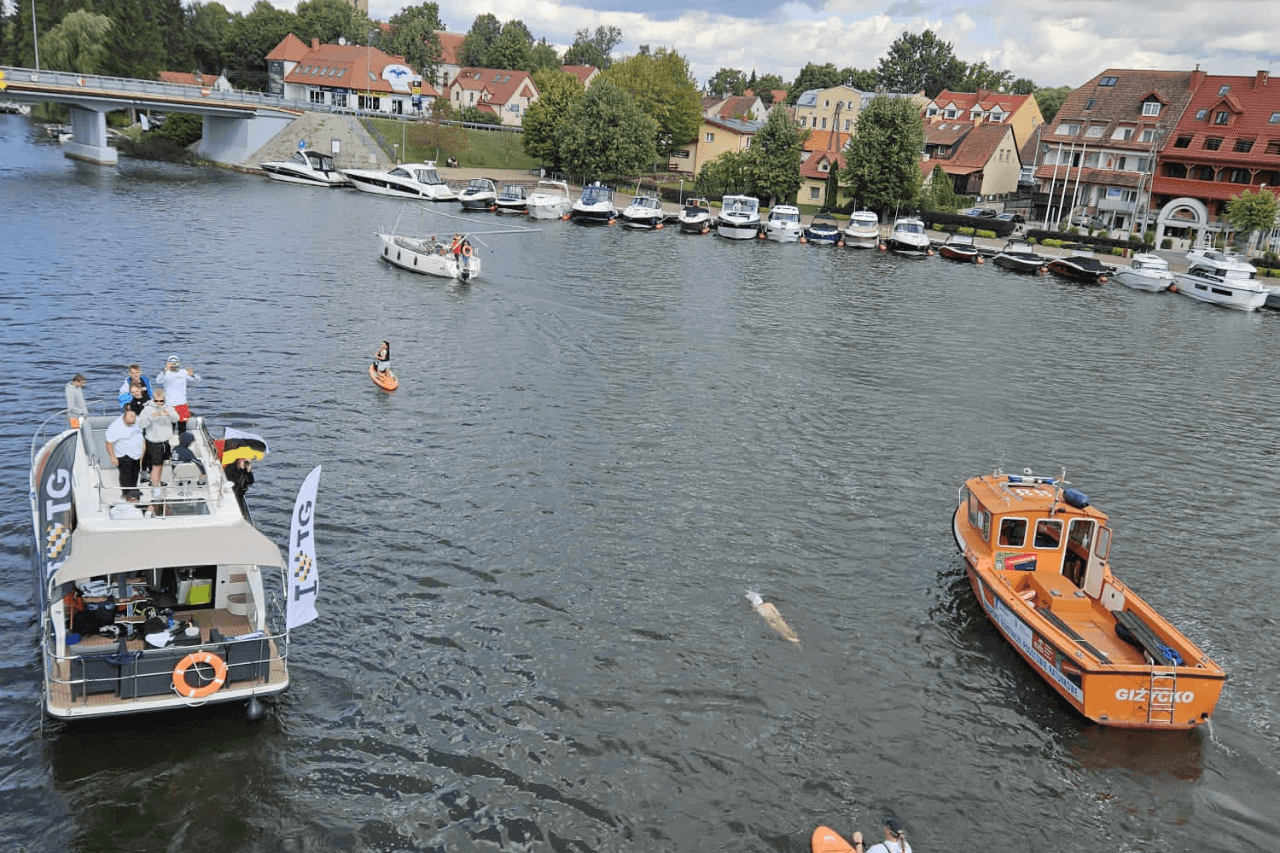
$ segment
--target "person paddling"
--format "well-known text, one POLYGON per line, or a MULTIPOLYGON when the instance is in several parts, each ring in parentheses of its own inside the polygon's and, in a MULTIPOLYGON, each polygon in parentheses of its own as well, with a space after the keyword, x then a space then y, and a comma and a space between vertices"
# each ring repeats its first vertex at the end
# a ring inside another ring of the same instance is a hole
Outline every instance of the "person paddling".
POLYGON ((380 347, 374 354, 374 366, 378 373, 384 375, 390 372, 391 367, 390 362, 390 342, 383 340, 380 347))

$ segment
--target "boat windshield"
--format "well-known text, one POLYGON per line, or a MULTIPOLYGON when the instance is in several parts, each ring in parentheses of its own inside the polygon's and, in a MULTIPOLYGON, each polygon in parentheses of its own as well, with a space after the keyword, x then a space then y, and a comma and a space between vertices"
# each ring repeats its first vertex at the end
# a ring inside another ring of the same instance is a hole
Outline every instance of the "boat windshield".
POLYGON ((309 161, 302 151, 295 151, 289 158, 288 162, 296 163, 303 166, 310 166, 309 161))
POLYGON ((913 233, 924 234, 924 228, 923 223, 916 221, 903 221, 898 224, 897 230, 909 233, 913 233))
POLYGON ((772 217, 775 221, 788 222, 798 222, 800 219, 799 214, 785 211, 775 212, 772 217))
POLYGON ((467 189, 473 191, 490 191, 493 189, 492 184, 489 180, 482 178, 473 178, 469 181, 467 189))
POLYGON ((426 185, 440 185, 445 183, 439 176, 437 171, 433 168, 419 168, 413 176, 419 183, 426 185))
POLYGON ((592 185, 583 189, 582 196, 582 202, 585 204, 592 204, 607 203, 611 201, 612 197, 612 190, 607 187, 596 185, 592 185))

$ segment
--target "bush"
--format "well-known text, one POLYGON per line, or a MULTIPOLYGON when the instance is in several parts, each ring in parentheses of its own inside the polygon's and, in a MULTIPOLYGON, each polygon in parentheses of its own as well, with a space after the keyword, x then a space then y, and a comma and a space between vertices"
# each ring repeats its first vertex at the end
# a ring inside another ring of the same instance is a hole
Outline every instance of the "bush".
POLYGON ((1161 248, 1167 250, 1172 249, 1173 243, 1172 238, 1166 237, 1161 242, 1161 248))
POLYGON ((169 113, 160 127, 150 132, 150 135, 167 141, 178 147, 185 147, 201 139, 203 126, 202 119, 199 115, 180 113, 169 113))

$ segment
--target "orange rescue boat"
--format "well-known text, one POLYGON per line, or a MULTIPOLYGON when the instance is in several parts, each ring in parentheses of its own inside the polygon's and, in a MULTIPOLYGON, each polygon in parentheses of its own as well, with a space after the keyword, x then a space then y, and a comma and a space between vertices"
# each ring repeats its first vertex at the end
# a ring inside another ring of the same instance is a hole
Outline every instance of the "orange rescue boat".
POLYGON ((1066 487, 1065 476, 1007 475, 997 469, 993 474, 971 478, 959 489, 959 504, 953 518, 953 533, 966 561, 970 584, 984 612, 1013 647, 1063 698, 1088 719, 1104 725, 1151 730, 1186 730, 1207 722, 1214 711, 1227 675, 1216 663, 1112 574, 1108 562, 1111 534, 1106 515, 1093 507, 1083 493, 1066 487))

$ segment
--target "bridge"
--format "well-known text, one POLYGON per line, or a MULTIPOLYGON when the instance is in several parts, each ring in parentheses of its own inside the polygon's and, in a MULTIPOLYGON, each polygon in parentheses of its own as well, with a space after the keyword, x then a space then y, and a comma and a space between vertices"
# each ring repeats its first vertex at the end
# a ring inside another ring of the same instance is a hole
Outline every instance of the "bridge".
POLYGON ((72 138, 63 144, 65 157, 106 165, 117 163, 117 150, 107 145, 106 114, 117 110, 132 109, 201 114, 204 132, 196 152, 203 158, 218 163, 233 164, 243 161, 311 106, 305 102, 249 92, 228 91, 136 79, 107 77, 67 72, 0 66, 0 100, 24 103, 58 103, 70 108, 72 138))

